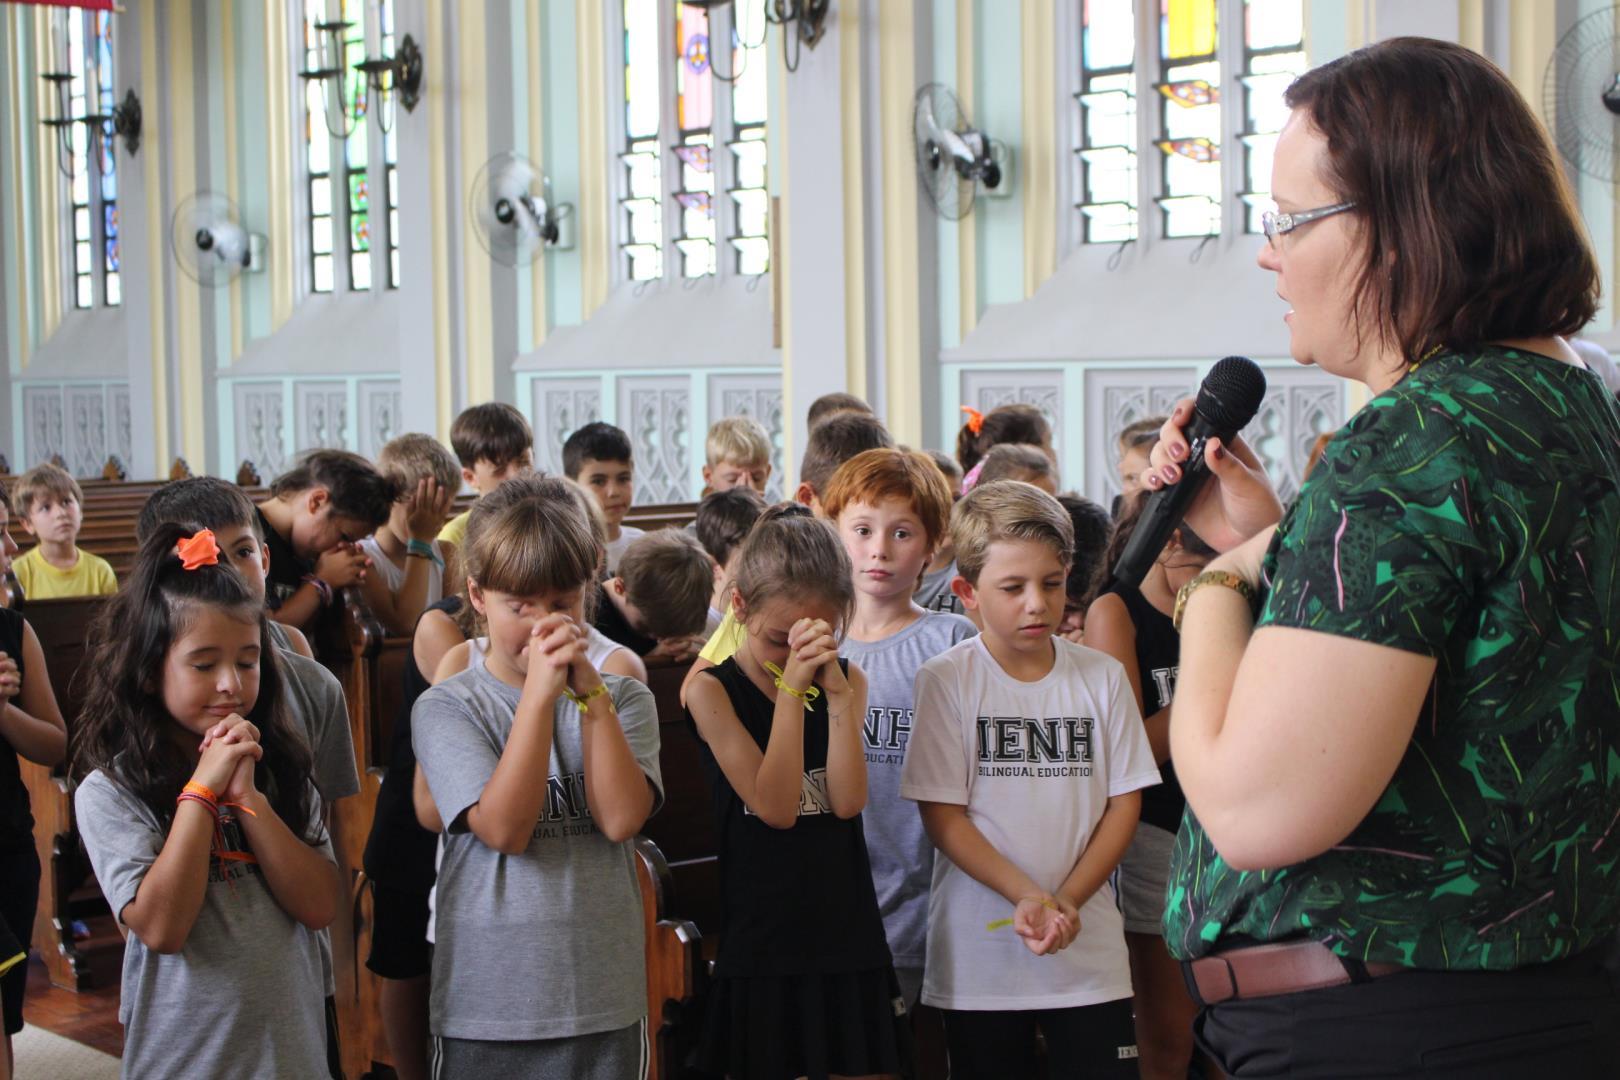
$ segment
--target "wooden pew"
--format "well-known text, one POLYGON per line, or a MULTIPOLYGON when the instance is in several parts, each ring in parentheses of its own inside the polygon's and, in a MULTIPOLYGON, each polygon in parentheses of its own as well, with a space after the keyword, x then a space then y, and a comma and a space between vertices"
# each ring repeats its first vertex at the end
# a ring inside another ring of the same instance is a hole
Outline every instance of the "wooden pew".
POLYGON ((336 852, 351 902, 331 928, 340 1045, 345 1076, 357 1077, 373 1072, 374 1064, 391 1062, 380 1022, 380 980, 363 963, 371 941, 371 892, 362 869, 364 847, 372 827, 378 792, 386 767, 388 748, 387 736, 400 700, 403 670, 400 664, 409 657, 409 638, 387 639, 380 623, 365 604, 357 588, 343 589, 342 619, 318 621, 312 642, 322 663, 337 676, 343 688, 360 781, 359 794, 335 802, 331 819, 337 836, 336 852), (392 686, 385 676, 392 670, 392 686))
POLYGON ((669 911, 694 922, 704 935, 718 934, 720 924, 718 846, 710 787, 701 767, 698 740, 686 722, 678 691, 690 665, 669 663, 648 665, 649 687, 654 693, 660 725, 660 763, 665 792, 664 804, 642 830, 669 859, 672 878, 669 911))
POLYGON ((691 1019, 706 978, 701 956, 701 938, 697 927, 687 920, 668 917, 672 875, 662 853, 654 842, 644 836, 636 839, 637 869, 643 908, 648 1005, 648 1028, 654 1051, 648 1075, 649 1080, 668 1080, 679 1075, 686 1048, 701 1036, 691 1019))
MULTIPOLYGON (((34 835, 43 873, 33 932, 33 944, 40 954, 54 985, 75 991, 115 983, 122 965, 123 941, 96 884, 75 825, 67 763, 49 769, 23 759, 19 761, 35 819, 34 835), (73 921, 81 921, 92 931, 87 939, 75 939, 73 921)), ((86 656, 89 627, 105 602, 105 598, 24 601, 16 608, 29 621, 41 643, 52 687, 71 736, 78 718, 84 687, 79 671, 86 656)))

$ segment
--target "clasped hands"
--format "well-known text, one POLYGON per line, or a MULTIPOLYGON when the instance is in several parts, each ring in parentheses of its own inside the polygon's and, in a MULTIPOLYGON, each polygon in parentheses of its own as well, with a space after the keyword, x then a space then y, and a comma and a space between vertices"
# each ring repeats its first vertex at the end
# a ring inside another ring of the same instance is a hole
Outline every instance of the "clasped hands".
POLYGON ((802 618, 793 624, 788 635, 789 658, 783 669, 781 678, 785 686, 795 691, 804 691, 817 682, 828 699, 829 712, 837 704, 846 703, 852 690, 838 659, 838 645, 830 625, 825 620, 802 618))
POLYGON ((522 650, 528 657, 524 691, 538 694, 545 700, 554 700, 568 692, 582 699, 604 683, 601 675, 586 657, 589 643, 587 630, 567 614, 558 612, 546 616, 535 623, 522 650))

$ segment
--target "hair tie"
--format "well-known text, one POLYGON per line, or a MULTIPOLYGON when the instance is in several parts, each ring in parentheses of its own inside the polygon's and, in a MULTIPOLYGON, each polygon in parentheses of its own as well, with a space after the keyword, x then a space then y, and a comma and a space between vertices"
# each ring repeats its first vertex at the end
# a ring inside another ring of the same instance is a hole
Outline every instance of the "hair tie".
POLYGON ((963 495, 967 494, 976 486, 987 459, 983 458, 963 477, 961 489, 963 495))
POLYGON ((193 571, 205 566, 218 565, 220 550, 213 532, 205 528, 190 537, 180 540, 176 546, 176 552, 185 570, 193 571))
POLYGON ((967 415, 966 427, 973 435, 977 436, 981 433, 984 421, 984 414, 971 406, 961 406, 961 411, 967 415))

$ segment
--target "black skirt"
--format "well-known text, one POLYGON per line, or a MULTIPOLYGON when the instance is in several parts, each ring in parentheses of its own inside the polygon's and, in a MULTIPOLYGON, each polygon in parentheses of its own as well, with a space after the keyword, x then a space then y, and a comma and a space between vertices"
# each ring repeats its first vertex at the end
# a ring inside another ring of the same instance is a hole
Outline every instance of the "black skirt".
POLYGON ((781 976, 746 976, 715 979, 710 988, 705 1035, 698 1062, 703 1069, 738 1080, 790 1080, 797 1077, 822 1080, 832 1074, 860 1076, 873 1073, 910 1074, 912 1067, 911 1027, 892 966, 854 972, 781 976))

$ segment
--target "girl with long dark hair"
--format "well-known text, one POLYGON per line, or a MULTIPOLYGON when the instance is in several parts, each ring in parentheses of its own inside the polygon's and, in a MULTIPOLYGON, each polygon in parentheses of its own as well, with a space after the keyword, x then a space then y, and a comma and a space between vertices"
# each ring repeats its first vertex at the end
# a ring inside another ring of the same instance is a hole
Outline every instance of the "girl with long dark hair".
POLYGON ((75 814, 99 883, 127 936, 119 1017, 125 1026, 123 1075, 318 1076, 327 1073, 322 969, 316 935, 338 912, 342 889, 311 776, 311 749, 284 712, 282 678, 259 599, 222 556, 212 532, 168 523, 143 543, 132 575, 93 628, 88 693, 74 736, 75 814))

